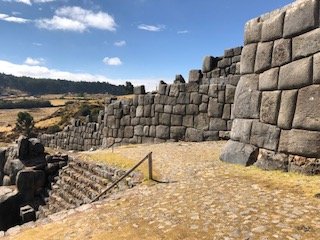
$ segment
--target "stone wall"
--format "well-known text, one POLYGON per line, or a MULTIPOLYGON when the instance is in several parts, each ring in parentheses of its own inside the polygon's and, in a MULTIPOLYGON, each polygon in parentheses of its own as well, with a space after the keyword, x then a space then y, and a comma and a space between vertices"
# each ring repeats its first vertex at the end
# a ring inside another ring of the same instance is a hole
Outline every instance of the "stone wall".
POLYGON ((100 113, 97 123, 82 123, 78 120, 75 120, 61 132, 54 135, 43 135, 39 137, 46 146, 78 150, 88 150, 93 147, 108 147, 114 144, 158 143, 168 141, 198 141, 228 139, 232 124, 231 115, 236 87, 240 78, 240 62, 242 47, 225 50, 224 57, 216 57, 208 56, 204 58, 202 70, 191 70, 189 74, 189 80, 187 84, 181 75, 177 75, 173 84, 169 85, 161 81, 157 91, 152 93, 145 93, 143 85, 134 89, 135 94, 133 99, 123 100, 118 100, 114 98, 106 98, 105 111, 100 113))
POLYGON ((241 65, 241 77, 235 93, 235 101, 233 114, 235 119, 232 126, 231 137, 221 156, 223 161, 247 165, 254 164, 264 169, 280 169, 286 171, 296 171, 311 174, 320 174, 320 168, 320 39, 319 16, 319 0, 300 0, 286 7, 250 21, 245 25, 245 45, 242 52, 241 65))

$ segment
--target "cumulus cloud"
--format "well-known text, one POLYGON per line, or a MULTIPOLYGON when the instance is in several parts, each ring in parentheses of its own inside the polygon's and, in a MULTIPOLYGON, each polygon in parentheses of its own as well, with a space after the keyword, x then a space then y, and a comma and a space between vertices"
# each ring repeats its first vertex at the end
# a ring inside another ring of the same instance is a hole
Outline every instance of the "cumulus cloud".
POLYGON ((50 19, 42 19, 36 20, 36 26, 39 28, 51 30, 59 30, 72 31, 83 32, 89 28, 94 28, 103 30, 114 31, 116 30, 116 24, 114 18, 107 13, 102 11, 96 12, 89 10, 84 9, 80 7, 74 7, 64 7, 60 8, 55 11, 55 15, 50 19))
POLYGON ((43 65, 45 62, 46 61, 42 58, 35 58, 27 57, 27 58, 24 62, 24 64, 32 66, 36 66, 43 65))
POLYGON ((4 14, 0 13, 0 20, 9 22, 20 23, 26 23, 30 21, 29 19, 22 18, 6 15, 8 14, 4 14))
POLYGON ((122 40, 123 41, 118 41, 114 42, 114 46, 121 47, 126 45, 126 41, 122 40))
MULTIPOLYGON (((155 90, 160 80, 159 78, 151 78, 153 77, 142 79, 112 79, 102 75, 96 75, 88 73, 74 73, 66 71, 63 71, 55 69, 50 69, 46 67, 42 66, 32 66, 24 64, 17 64, 9 62, 10 61, 0 60, 0 73, 11 74, 17 76, 24 76, 36 78, 43 78, 60 79, 76 81, 80 81, 97 82, 95 81, 103 82, 107 82, 118 85, 121 84, 125 84, 126 81, 130 81, 134 85, 145 85, 148 91, 155 90)), ((168 79, 161 79, 165 81, 168 81, 168 79)))
POLYGON ((120 58, 116 57, 110 57, 112 58, 108 57, 106 57, 103 59, 103 63, 105 63, 107 65, 113 66, 117 66, 122 65, 122 60, 121 62, 120 58))
POLYGON ((158 32, 163 30, 165 29, 165 25, 154 25, 140 24, 139 26, 138 24, 138 29, 148 31, 154 32, 158 32))

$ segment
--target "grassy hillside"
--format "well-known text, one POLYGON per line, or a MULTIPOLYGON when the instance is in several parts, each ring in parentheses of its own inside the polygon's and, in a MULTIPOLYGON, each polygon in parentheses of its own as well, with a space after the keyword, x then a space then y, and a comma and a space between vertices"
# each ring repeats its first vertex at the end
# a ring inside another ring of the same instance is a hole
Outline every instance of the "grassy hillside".
POLYGON ((77 82, 65 80, 43 79, 38 79, 27 77, 17 77, 12 75, 0 74, 0 95, 11 94, 15 92, 21 93, 25 93, 31 95, 52 94, 75 93, 87 93, 91 94, 104 93, 108 93, 114 95, 120 95, 129 94, 133 92, 133 87, 130 82, 126 82, 126 85, 115 85, 105 82, 84 82, 86 81, 77 82))

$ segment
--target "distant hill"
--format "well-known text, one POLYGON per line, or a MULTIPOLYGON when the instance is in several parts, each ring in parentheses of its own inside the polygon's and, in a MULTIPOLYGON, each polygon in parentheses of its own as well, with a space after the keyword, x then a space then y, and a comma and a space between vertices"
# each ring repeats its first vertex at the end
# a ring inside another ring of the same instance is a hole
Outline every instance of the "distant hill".
POLYGON ((105 82, 84 82, 86 81, 77 82, 65 80, 55 79, 38 79, 27 77, 17 77, 12 75, 0 74, 0 95, 7 93, 8 88, 11 92, 13 91, 26 93, 32 95, 54 94, 77 93, 86 93, 90 94, 107 93, 114 95, 118 95, 131 94, 133 91, 133 87, 130 82, 126 82, 126 85, 115 85, 105 82))

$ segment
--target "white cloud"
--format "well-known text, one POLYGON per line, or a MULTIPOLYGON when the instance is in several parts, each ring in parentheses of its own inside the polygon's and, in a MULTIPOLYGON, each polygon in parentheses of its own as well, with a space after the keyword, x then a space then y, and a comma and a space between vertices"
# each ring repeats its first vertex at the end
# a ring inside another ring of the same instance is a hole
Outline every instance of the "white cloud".
POLYGON ((122 65, 122 63, 120 59, 121 58, 115 57, 110 57, 112 58, 108 57, 106 57, 103 59, 103 63, 105 63, 107 65, 113 66, 117 66, 122 65))
MULTIPOLYGON (((130 81, 134 85, 145 85, 148 91, 155 90, 158 84, 161 79, 152 77, 143 79, 110 79, 105 76, 101 75, 96 75, 88 73, 74 73, 66 71, 62 71, 54 69, 50 69, 46 67, 42 66, 30 66, 25 64, 19 65, 21 64, 15 64, 4 60, 0 60, 0 73, 11 74, 15 76, 24 76, 36 78, 43 78, 60 79, 76 81, 80 81, 97 82, 95 81, 103 82, 107 82, 118 85, 121 84, 125 84, 126 81, 130 81)), ((165 78, 161 80, 167 81, 165 78)))
POLYGON ((1 1, 10 2, 14 2, 21 3, 29 5, 32 5, 34 3, 46 3, 55 1, 57 0, 3 0, 1 1))
POLYGON ((22 18, 6 15, 8 14, 4 14, 0 13, 0 20, 9 22, 20 23, 26 23, 30 21, 29 19, 22 18))
POLYGON ((138 29, 143 30, 154 32, 158 32, 163 30, 165 29, 165 25, 152 25, 140 24, 139 26, 138 24, 138 29))
POLYGON ((36 66, 43 65, 45 61, 43 58, 35 58, 27 57, 27 58, 24 62, 24 64, 32 66, 36 66))
POLYGON ((44 45, 42 43, 34 42, 31 44, 38 47, 40 47, 44 45))
POLYGON ((126 45, 126 41, 122 40, 123 41, 118 41, 114 42, 114 46, 121 47, 126 45))
POLYGON ((176 32, 178 33, 176 34, 186 34, 190 32, 187 30, 181 30, 176 32))
POLYGON ((59 30, 72 31, 83 32, 89 28, 94 28, 103 30, 114 31, 116 30, 116 24, 112 16, 107 13, 99 11, 100 12, 95 13, 90 10, 87 10, 80 7, 63 7, 56 10, 54 16, 50 19, 40 19, 36 21, 36 26, 40 28, 51 30, 59 30))

